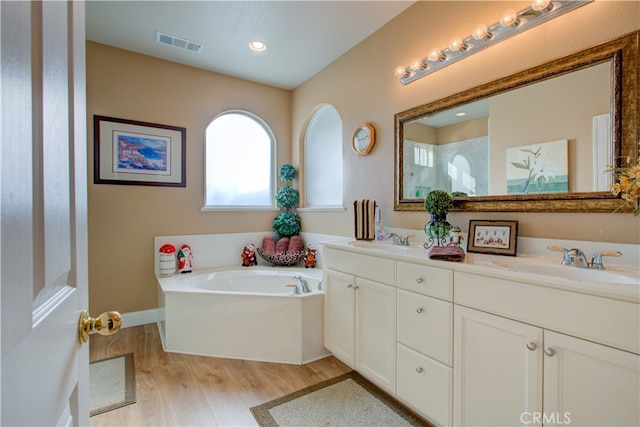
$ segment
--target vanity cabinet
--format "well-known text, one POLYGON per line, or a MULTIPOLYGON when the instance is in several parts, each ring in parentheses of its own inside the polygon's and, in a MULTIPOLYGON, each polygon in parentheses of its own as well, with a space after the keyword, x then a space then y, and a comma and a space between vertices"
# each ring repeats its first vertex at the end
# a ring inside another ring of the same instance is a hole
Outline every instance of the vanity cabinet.
POLYGON ((572 301, 562 301, 567 296, 556 290, 538 288, 493 278, 456 273, 456 299, 462 303, 478 307, 472 308, 456 304, 454 311, 454 414, 453 421, 455 425, 609 425, 640 425, 640 355, 594 342, 607 333, 606 327, 587 331, 577 324, 588 321, 587 316, 599 318, 603 309, 609 318, 612 336, 621 334, 616 328, 629 328, 619 319, 624 319, 624 302, 597 298, 600 302, 574 295, 572 301), (618 307, 623 313, 608 312, 608 303, 618 307), (563 304, 561 313, 552 313, 558 300, 563 304), (586 333, 585 339, 573 337, 567 333, 586 333), (515 320, 503 317, 507 311, 522 320, 515 320), (548 294, 546 300, 536 295, 540 291, 548 294), (504 303, 504 292, 513 296, 504 303), (487 299, 477 297, 477 293, 488 294, 487 299), (504 286, 511 288, 506 292, 504 286))
POLYGON ((325 297, 325 347, 334 353, 336 357, 388 392, 396 394, 396 312, 395 261, 327 249, 325 253, 326 267, 324 271, 325 297), (373 280, 376 277, 386 282, 373 280))
POLYGON ((562 284, 496 272, 463 263, 437 263, 398 255, 376 256, 330 246, 325 249, 325 346, 341 360, 358 371, 435 425, 526 425, 640 425, 640 306, 637 300, 608 294, 604 286, 586 292, 572 284, 562 284))

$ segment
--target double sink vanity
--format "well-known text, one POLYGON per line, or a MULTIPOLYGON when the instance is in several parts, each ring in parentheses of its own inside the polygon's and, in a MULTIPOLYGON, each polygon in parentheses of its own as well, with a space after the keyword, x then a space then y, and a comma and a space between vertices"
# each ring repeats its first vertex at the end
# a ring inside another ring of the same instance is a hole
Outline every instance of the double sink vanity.
POLYGON ((612 265, 600 270, 560 265, 560 258, 509 257, 469 253, 463 262, 432 261, 422 246, 403 246, 380 242, 347 240, 324 243, 325 345, 335 356, 435 425, 640 425, 640 277, 637 269, 612 265))

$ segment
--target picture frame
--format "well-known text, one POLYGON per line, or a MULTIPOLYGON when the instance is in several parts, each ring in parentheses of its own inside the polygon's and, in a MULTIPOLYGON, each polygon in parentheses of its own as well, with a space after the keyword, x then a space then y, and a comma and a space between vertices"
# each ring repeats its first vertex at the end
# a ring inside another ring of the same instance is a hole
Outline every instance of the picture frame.
POLYGON ((181 127, 94 115, 94 184, 109 184, 178 187, 186 187, 186 128, 181 127))
POLYGON ((469 220, 469 231, 467 245, 467 252, 472 253, 480 253, 511 256, 516 256, 517 246, 517 235, 518 221, 514 220, 469 220))

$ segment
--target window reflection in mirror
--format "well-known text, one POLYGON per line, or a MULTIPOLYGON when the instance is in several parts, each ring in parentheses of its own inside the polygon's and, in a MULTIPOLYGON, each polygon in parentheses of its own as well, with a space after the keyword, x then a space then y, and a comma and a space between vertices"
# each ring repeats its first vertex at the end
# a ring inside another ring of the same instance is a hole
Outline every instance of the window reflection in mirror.
MULTIPOLYGON (((470 196, 499 195, 510 193, 506 186, 509 170, 514 167, 507 159, 507 150, 519 147, 540 144, 561 139, 568 140, 568 191, 573 192, 588 192, 606 189, 607 177, 598 179, 612 162, 610 128, 604 127, 608 132, 595 132, 603 117, 608 120, 611 108, 611 62, 606 62, 564 75, 425 117, 404 123, 403 170, 403 194, 405 198, 420 198, 433 189, 464 192, 470 196)), ((558 170, 532 170, 533 179, 553 179, 564 171, 558 170)))

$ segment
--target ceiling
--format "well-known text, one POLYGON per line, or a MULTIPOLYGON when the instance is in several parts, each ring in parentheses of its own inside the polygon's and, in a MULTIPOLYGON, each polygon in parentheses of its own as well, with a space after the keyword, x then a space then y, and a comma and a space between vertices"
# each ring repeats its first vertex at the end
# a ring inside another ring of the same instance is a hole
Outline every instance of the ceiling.
POLYGON ((86 38, 91 41, 285 89, 294 89, 381 27, 416 1, 210 1, 105 1, 89 0, 86 4, 86 38), (156 43, 156 31, 204 45, 200 53, 156 43), (251 51, 248 45, 253 39, 266 43, 268 50, 258 53, 251 51))

